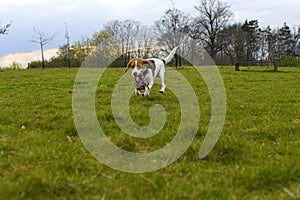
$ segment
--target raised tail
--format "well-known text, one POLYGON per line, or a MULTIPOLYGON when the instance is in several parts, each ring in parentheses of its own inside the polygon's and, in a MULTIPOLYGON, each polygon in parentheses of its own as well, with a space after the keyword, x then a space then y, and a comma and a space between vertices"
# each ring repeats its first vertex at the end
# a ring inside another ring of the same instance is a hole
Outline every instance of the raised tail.
POLYGON ((173 58, 178 48, 178 46, 174 48, 167 57, 163 59, 163 62, 166 64, 170 62, 173 58))

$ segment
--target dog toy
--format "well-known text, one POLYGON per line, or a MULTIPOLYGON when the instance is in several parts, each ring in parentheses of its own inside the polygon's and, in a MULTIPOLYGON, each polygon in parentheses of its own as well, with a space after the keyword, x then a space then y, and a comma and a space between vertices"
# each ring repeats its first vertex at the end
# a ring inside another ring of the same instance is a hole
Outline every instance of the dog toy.
POLYGON ((143 73, 142 73, 138 76, 134 77, 135 81, 135 85, 136 89, 140 91, 145 90, 148 86, 148 84, 143 73))

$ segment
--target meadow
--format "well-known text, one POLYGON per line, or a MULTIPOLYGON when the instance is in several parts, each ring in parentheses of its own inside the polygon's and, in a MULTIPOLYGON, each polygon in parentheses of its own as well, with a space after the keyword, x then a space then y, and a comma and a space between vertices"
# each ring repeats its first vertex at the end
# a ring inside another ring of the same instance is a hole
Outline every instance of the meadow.
MULTIPOLYGON (((151 173, 133 174, 118 171, 104 165, 94 158, 81 142, 74 124, 72 109, 72 94, 74 82, 78 69, 12 70, 0 70, 0 199, 273 199, 300 199, 300 68, 279 68, 279 72, 274 73, 272 68, 262 67, 241 67, 241 72, 235 72, 233 67, 219 67, 225 86, 227 98, 227 114, 222 134, 213 150, 202 160, 197 157, 209 124, 210 118, 210 97, 204 81, 190 66, 177 70, 188 79, 197 96, 201 113, 199 128, 194 142, 181 158, 167 167, 151 173)), ((159 134, 147 139, 137 139, 124 134, 115 123, 111 111, 110 100, 114 85, 123 74, 123 69, 107 69, 98 85, 96 93, 96 109, 99 122, 111 140, 117 145, 128 151, 146 153, 160 148, 174 138, 180 119, 180 106, 171 90, 167 89, 164 95, 158 93, 159 85, 155 85, 149 98, 138 97, 133 95, 130 100, 130 112, 133 119, 138 125, 147 125, 150 121, 148 113, 150 105, 162 104, 168 113, 166 124, 159 134)))

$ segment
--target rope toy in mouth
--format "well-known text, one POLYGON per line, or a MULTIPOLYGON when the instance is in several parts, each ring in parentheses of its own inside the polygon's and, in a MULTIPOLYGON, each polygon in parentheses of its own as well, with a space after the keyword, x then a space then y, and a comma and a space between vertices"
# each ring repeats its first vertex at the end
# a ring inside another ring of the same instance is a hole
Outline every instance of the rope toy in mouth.
POLYGON ((148 89, 148 83, 146 79, 145 78, 145 77, 143 73, 139 74, 141 75, 135 77, 134 80, 135 78, 135 86, 137 90, 141 91, 146 89, 147 87, 148 89))

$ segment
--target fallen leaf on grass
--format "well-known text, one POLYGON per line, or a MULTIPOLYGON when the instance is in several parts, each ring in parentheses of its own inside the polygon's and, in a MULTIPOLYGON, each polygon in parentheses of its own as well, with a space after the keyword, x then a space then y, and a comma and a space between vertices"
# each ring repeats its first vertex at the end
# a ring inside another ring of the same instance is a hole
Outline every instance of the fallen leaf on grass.
POLYGON ((21 130, 26 130, 26 126, 25 125, 21 125, 21 130))
POLYGON ((249 108, 249 104, 245 104, 243 105, 244 104, 240 105, 240 108, 245 109, 249 108))
POLYGON ((293 199, 297 199, 297 198, 291 191, 286 188, 284 188, 284 191, 293 199))
POLYGON ((143 148, 138 151, 141 153, 147 153, 151 152, 151 148, 150 147, 148 148, 143 148))
POLYGON ((37 114, 36 113, 34 117, 36 119, 34 120, 38 120, 42 118, 37 114))
POLYGON ((69 136, 67 136, 67 138, 70 143, 74 143, 76 141, 73 139, 69 136))

